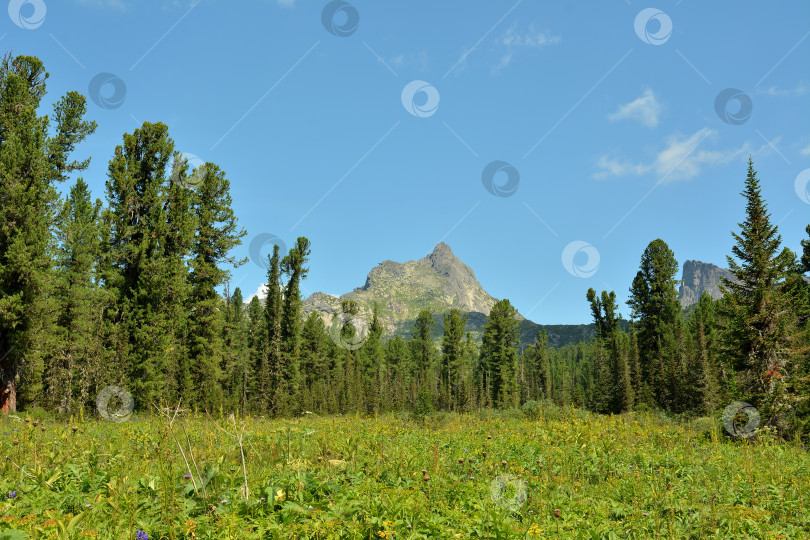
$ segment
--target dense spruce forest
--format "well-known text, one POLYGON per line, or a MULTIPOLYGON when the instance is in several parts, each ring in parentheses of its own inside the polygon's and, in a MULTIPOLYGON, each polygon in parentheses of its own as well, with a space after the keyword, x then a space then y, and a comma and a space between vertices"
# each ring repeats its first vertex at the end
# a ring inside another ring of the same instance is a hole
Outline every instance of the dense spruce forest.
MULTIPOLYGON (((615 291, 583 290, 582 303, 589 303, 598 336, 590 342, 551 348, 543 332, 532 345, 520 350, 515 307, 503 299, 491 310, 480 344, 465 332, 465 314, 456 310, 443 314, 441 342, 434 342, 434 313, 421 312, 410 339, 385 339, 376 313, 362 337, 347 323, 336 336, 316 313, 303 317, 301 283, 307 276, 312 245, 301 236, 286 254, 276 247, 269 259, 267 300, 254 297, 247 305, 239 288, 229 291, 230 269, 245 263, 231 253, 246 235, 233 212, 227 173, 211 162, 192 170, 177 150, 165 124, 145 122, 99 159, 109 159, 104 199, 95 199, 80 174, 89 165, 79 146, 98 126, 87 118, 86 97, 71 91, 56 101, 50 115, 41 112, 48 74, 37 57, 5 55, 0 66, 0 402, 4 413, 41 408, 67 415, 94 410, 97 393, 110 383, 126 388, 135 398, 136 410, 148 411, 156 404, 183 406, 198 411, 238 411, 241 415, 290 416, 307 412, 376 414, 392 410, 425 414, 435 410, 471 411, 486 407, 535 409, 541 399, 607 414, 654 408, 675 414, 711 415, 737 399, 757 406, 764 424, 791 438, 807 438, 810 427, 810 286, 804 277, 810 270, 810 237, 802 242, 802 254, 783 247, 750 159, 739 201, 723 203, 745 205, 745 221, 730 227, 728 265, 735 279, 724 281, 725 296, 717 302, 705 293, 695 308, 683 313, 676 294, 677 257, 662 239, 653 239, 641 255, 638 273, 628 277, 630 328, 622 330, 615 291)), ((347 322, 358 309, 348 300, 341 306, 347 322)))

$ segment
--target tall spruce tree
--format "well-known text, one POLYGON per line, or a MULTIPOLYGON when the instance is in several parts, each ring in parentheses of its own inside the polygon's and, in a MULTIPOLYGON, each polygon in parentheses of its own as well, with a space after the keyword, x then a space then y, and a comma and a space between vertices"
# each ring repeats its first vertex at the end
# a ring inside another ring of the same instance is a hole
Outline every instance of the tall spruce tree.
POLYGON ((16 411, 18 406, 42 404, 42 384, 43 358, 48 352, 42 348, 52 342, 42 339, 52 323, 53 304, 50 300, 53 262, 51 229, 55 218, 54 211, 58 197, 55 185, 66 179, 71 172, 86 169, 90 159, 79 162, 69 159, 76 146, 95 130, 96 123, 83 120, 87 110, 85 98, 76 92, 69 92, 55 102, 53 116, 39 116, 37 112, 46 93, 47 73, 40 59, 30 56, 12 56, 8 53, 0 61, 0 409, 5 413, 16 411), (49 135, 52 120, 55 126, 49 135))
POLYGON ((793 372, 795 355, 792 349, 796 322, 789 297, 785 292, 785 282, 795 261, 795 255, 787 248, 781 249, 781 236, 776 225, 772 224, 752 160, 749 158, 745 187, 741 195, 746 199, 745 220, 739 224, 740 231, 731 233, 735 243, 732 249, 733 256, 726 256, 733 279, 722 278, 721 290, 726 294, 727 302, 723 304, 727 321, 722 340, 724 355, 736 373, 743 398, 759 408, 765 422, 775 421, 777 413, 789 404, 782 381, 784 374, 793 372))

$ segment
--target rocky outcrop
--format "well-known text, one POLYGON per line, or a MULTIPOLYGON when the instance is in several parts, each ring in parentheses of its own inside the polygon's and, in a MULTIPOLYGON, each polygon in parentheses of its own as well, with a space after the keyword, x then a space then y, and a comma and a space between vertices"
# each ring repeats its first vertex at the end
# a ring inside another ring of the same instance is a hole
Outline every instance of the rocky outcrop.
POLYGON ((692 260, 688 260, 683 265, 682 279, 679 293, 679 297, 682 308, 688 307, 698 302, 703 292, 708 292, 713 299, 719 299, 723 294, 720 289, 721 276, 732 280, 733 276, 729 270, 721 268, 713 264, 692 260))
POLYGON ((379 264, 370 271, 363 286, 339 297, 315 293, 303 302, 303 311, 307 314, 317 312, 327 325, 331 324, 334 314, 340 312, 342 300, 354 300, 360 308, 359 316, 365 318, 370 317, 374 302, 378 305, 380 318, 388 335, 400 333, 410 325, 422 309, 429 309, 439 316, 454 308, 472 314, 481 314, 482 317, 470 317, 470 329, 475 331, 481 318, 485 320, 497 300, 486 292, 476 278, 474 272, 455 255, 447 244, 440 242, 430 254, 416 261, 398 262, 387 260, 379 264))

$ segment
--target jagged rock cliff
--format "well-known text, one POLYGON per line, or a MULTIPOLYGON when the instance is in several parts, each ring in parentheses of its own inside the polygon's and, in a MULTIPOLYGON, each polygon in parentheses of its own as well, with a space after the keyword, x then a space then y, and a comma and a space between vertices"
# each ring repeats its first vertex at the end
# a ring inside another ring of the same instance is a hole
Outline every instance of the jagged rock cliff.
POLYGON ((733 276, 730 271, 719 267, 713 264, 692 260, 688 260, 683 265, 682 279, 679 298, 683 309, 697 303, 703 292, 708 292, 713 299, 718 299, 723 296, 719 286, 721 282, 719 278, 724 277, 731 280, 733 276))
POLYGON ((409 333, 409 326, 422 309, 429 309, 440 315, 454 308, 471 314, 472 331, 484 320, 497 300, 486 292, 476 278, 472 269, 457 258, 448 245, 442 242, 436 245, 432 253, 418 260, 401 263, 387 260, 379 264, 370 271, 363 286, 339 297, 318 293, 313 294, 303 302, 303 310, 307 315, 313 311, 318 313, 327 325, 331 323, 333 315, 340 312, 342 300, 353 300, 358 303, 361 317, 370 319, 373 304, 377 302, 382 322, 387 334, 409 333))

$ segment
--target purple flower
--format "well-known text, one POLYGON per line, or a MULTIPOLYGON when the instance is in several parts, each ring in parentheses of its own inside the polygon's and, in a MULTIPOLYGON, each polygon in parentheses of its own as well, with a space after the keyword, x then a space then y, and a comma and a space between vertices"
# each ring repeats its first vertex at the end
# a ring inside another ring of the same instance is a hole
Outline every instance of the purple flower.
POLYGON ((7 499, 14 499, 16 496, 17 495, 16 490, 12 490, 6 498, 7 499))
POLYGON ((138 530, 136 534, 136 540, 149 540, 148 534, 142 530, 138 530))
POLYGON ((192 478, 191 477, 191 476, 192 475, 187 474, 183 475, 183 478, 188 479, 192 478))

